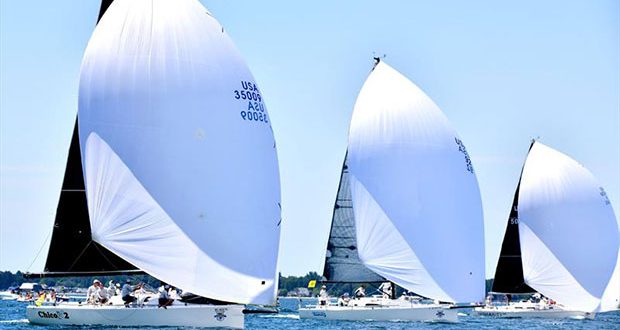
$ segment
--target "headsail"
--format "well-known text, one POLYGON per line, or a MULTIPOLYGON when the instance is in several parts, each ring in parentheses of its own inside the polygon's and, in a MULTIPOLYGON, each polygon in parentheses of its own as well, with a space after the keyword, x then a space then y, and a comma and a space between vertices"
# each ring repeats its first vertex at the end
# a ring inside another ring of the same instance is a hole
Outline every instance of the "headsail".
POLYGON ((221 26, 199 2, 194 0, 117 0, 112 4, 96 29, 87 47, 81 71, 79 107, 79 130, 93 239, 122 258, 153 276, 198 295, 229 302, 269 304, 275 300, 277 255, 280 229, 280 187, 275 142, 262 96, 246 64, 221 26))
POLYGON ((348 164, 359 256, 365 266, 381 276, 409 290, 430 298, 453 302, 483 301, 484 293, 484 244, 481 199, 476 177, 465 147, 441 110, 413 83, 385 63, 379 62, 369 76, 356 101, 349 134, 348 164))
MULTIPOLYGON (((56 213, 50 245, 43 274, 67 274, 114 273, 128 271, 137 271, 135 267, 112 253, 104 247, 92 240, 83 175, 78 130, 78 123, 76 119, 70 145, 65 173, 56 213)), ((98 20, 99 21, 113 0, 104 0, 101 5, 98 20)))
POLYGON ((531 149, 524 166, 519 193, 519 234, 521 246, 524 279, 527 284, 539 292, 571 308, 591 312, 596 310, 616 264, 618 249, 618 227, 612 207, 604 191, 590 172, 571 158, 536 141, 531 149))
POLYGON ((331 282, 351 282, 355 283, 366 282, 375 282, 384 281, 384 278, 375 273, 366 267, 359 258, 357 250, 356 228, 352 202, 351 197, 351 190, 349 180, 349 173, 346 155, 341 172, 341 176, 336 199, 334 207, 330 233, 328 241, 324 271, 324 275, 327 280, 331 282))

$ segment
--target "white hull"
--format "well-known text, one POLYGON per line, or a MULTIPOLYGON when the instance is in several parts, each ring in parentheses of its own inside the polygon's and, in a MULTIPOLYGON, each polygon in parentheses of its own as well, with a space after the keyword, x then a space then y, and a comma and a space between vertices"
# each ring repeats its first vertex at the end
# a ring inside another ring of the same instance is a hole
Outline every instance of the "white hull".
POLYGON ((413 303, 411 304, 386 305, 346 306, 335 306, 331 305, 325 306, 318 306, 299 309, 300 318, 335 320, 363 320, 386 321, 412 321, 435 322, 458 322, 457 310, 445 306, 432 304, 421 304, 413 303))
POLYGON ((194 305, 174 304, 166 309, 151 305, 127 308, 121 305, 104 306, 84 305, 69 303, 52 306, 28 306, 26 311, 29 322, 34 324, 51 325, 97 325, 120 326, 181 326, 204 327, 224 327, 242 329, 244 325, 244 316, 242 312, 244 308, 242 305, 194 305))
POLYGON ((568 310, 556 305, 555 307, 535 308, 534 307, 526 308, 517 307, 509 305, 510 306, 491 306, 479 307, 474 309, 475 314, 485 316, 500 318, 554 318, 589 319, 593 319, 596 313, 590 313, 572 310, 568 310))
POLYGON ((17 300, 19 296, 16 294, 8 292, 0 292, 0 300, 17 300))

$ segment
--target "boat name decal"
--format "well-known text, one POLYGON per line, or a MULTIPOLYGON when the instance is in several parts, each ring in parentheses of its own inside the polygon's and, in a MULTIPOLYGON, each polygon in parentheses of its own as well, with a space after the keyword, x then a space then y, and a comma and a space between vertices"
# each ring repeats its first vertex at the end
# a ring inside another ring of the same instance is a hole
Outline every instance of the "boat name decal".
POLYGON ((466 167, 467 169, 470 173, 474 173, 474 171, 472 163, 469 155, 463 143, 459 138, 455 137, 455 141, 458 147, 460 152, 462 152, 465 158, 466 167))
POLYGON ((241 81, 241 89, 235 90, 233 91, 234 99, 248 102, 246 110, 241 110, 240 114, 243 120, 269 123, 267 115, 263 101, 257 86, 253 82, 247 81, 241 81))
POLYGON ((54 313, 54 312, 39 311, 38 314, 39 317, 44 318, 55 319, 59 319, 63 318, 65 319, 69 319, 69 314, 66 312, 59 311, 54 313))
POLYGON ((215 308, 215 313, 214 318, 218 321, 222 321, 228 316, 224 313, 228 310, 226 308, 215 308))
POLYGON ((313 316, 320 317, 326 317, 326 313, 321 311, 320 312, 318 311, 313 311, 312 314, 313 316))

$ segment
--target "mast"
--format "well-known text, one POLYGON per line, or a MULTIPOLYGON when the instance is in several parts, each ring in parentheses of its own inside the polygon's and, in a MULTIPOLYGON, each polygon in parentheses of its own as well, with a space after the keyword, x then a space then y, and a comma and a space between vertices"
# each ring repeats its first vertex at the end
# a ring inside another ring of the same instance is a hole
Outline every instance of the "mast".
MULTIPOLYGON (((136 268, 97 243, 92 240, 81 158, 78 121, 76 117, 68 155, 67 163, 59 200, 48 254, 43 274, 30 274, 34 276, 83 276, 124 273, 128 271, 137 272, 136 268)), ((97 22, 101 19, 113 0, 102 0, 97 22)))
MULTIPOLYGON (((499 293, 524 294, 537 292, 527 285, 524 280, 521 253, 519 234, 519 229, 518 200, 521 181, 521 177, 523 173, 524 163, 514 196, 513 201, 508 219, 508 222, 493 282, 492 291, 499 293)), ((528 150, 528 154, 535 142, 533 139, 528 150)))

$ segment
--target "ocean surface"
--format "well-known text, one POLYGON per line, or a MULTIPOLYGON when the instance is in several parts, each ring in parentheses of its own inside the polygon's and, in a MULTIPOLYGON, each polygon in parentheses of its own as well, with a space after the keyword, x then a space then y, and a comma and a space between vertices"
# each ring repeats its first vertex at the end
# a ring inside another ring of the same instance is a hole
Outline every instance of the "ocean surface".
MULTIPOLYGON (((300 301, 296 298, 280 298, 281 314, 262 314, 246 315, 245 329, 331 329, 335 330, 344 329, 352 330, 411 329, 425 329, 436 330, 443 329, 533 329, 613 329, 620 330, 620 311, 598 314, 594 320, 555 320, 533 319, 499 319, 471 316, 463 316, 458 324, 425 323, 419 322, 385 322, 363 321, 330 321, 299 319, 297 312, 300 301)), ((0 330, 9 329, 107 329, 111 327, 78 327, 38 326, 29 324, 26 318, 25 311, 27 304, 13 301, 0 301, 0 330)), ((138 329, 177 329, 174 327, 141 327, 138 329)), ((312 299, 305 299, 301 301, 302 305, 317 303, 312 299)), ((124 329, 133 329, 126 326, 124 329)))

